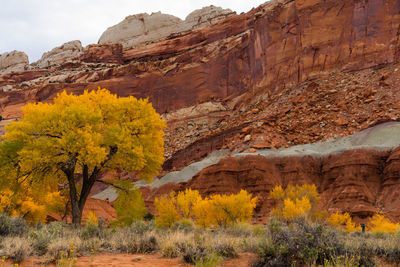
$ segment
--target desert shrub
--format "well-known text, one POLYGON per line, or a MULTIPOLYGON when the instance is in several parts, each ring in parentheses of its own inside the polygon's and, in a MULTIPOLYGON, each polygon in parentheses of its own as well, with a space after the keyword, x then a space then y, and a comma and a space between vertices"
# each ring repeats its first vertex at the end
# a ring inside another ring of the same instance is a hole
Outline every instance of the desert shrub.
POLYGON ((323 267, 356 267, 360 266, 359 258, 355 256, 342 255, 342 256, 333 257, 329 260, 325 259, 323 267))
POLYGON ((107 239, 103 241, 102 246, 107 249, 117 252, 128 253, 151 253, 155 251, 159 250, 159 244, 158 239, 156 233, 152 231, 148 231, 144 232, 138 234, 135 229, 132 229, 128 227, 113 230, 107 239))
POLYGON ((60 251, 59 258, 57 261, 57 267, 71 267, 75 266, 77 261, 76 254, 77 247, 72 243, 69 244, 69 249, 66 251, 60 251))
POLYGON ((368 223, 367 227, 368 231, 370 231, 374 233, 380 233, 378 232, 385 233, 394 233, 398 231, 400 227, 399 223, 393 223, 387 218, 385 218, 383 214, 375 214, 370 220, 368 223))
POLYGON ((172 229, 175 230, 192 231, 195 227, 195 225, 193 221, 189 219, 183 219, 183 220, 176 222, 173 224, 172 229))
POLYGON ((22 236, 26 234, 28 230, 28 226, 24 220, 20 217, 12 217, 4 213, 0 213, 0 236, 22 236))
POLYGON ((207 254, 203 257, 198 258, 195 262, 195 266, 198 267, 215 267, 220 266, 220 265, 223 260, 223 258, 222 257, 218 255, 218 253, 213 252, 207 254))
POLYGON ((191 233, 187 233, 180 231, 174 231, 169 233, 161 238, 160 248, 161 252, 161 253, 164 257, 173 258, 183 255, 196 246, 193 234, 191 233))
POLYGON ((82 242, 78 237, 72 237, 70 238, 58 238, 52 241, 48 247, 47 252, 45 256, 48 262, 55 262, 59 260, 75 258, 75 256, 78 250, 81 246, 82 242))
POLYGON ((349 213, 342 213, 344 214, 337 213, 333 213, 327 218, 327 222, 333 226, 341 230, 343 230, 347 232, 352 232, 359 231, 361 230, 360 226, 356 226, 356 225, 352 220, 349 213))
POLYGON ((260 260, 257 266, 289 266, 293 263, 301 264, 322 264, 327 260, 334 256, 344 254, 344 245, 337 237, 334 231, 320 224, 310 222, 305 219, 300 219, 293 221, 290 225, 281 221, 271 220, 268 226, 268 233, 265 238, 260 242, 259 251, 260 260))
POLYGON ((143 234, 146 232, 152 231, 155 228, 154 221, 146 222, 140 220, 136 220, 129 226, 131 227, 127 228, 131 233, 138 234, 143 234))
POLYGON ((27 257, 30 255, 32 250, 30 244, 25 238, 17 237, 8 237, 3 240, 2 245, 4 251, 8 258, 12 260, 17 262, 21 262, 27 257))
POLYGON ((39 256, 46 254, 47 250, 48 247, 51 241, 51 235, 46 231, 33 231, 29 233, 29 236, 32 242, 32 247, 35 253, 39 256))

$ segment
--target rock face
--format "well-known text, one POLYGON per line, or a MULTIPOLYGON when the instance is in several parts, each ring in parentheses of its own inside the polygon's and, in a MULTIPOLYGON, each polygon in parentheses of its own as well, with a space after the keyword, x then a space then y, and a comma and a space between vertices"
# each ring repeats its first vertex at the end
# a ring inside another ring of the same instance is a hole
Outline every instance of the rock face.
POLYGON ((383 212, 396 219, 400 220, 400 213, 397 198, 400 188, 397 181, 400 177, 398 172, 400 165, 397 159, 400 150, 398 148, 392 152, 388 152, 364 149, 350 150, 342 153, 321 158, 312 156, 296 157, 267 157, 259 156, 229 157, 222 160, 218 163, 203 170, 180 189, 187 188, 198 189, 204 196, 216 193, 237 193, 242 187, 260 198, 256 209, 259 216, 266 218, 275 204, 269 193, 276 185, 301 184, 307 183, 317 185, 322 197, 322 206, 330 212, 348 212, 361 221, 377 212, 383 212))
POLYGON ((5 74, 11 72, 16 72, 25 70, 28 68, 29 62, 28 56, 23 52, 18 51, 14 51, 1 54, 0 55, 0 74, 5 74))
POLYGON ((49 67, 53 65, 60 65, 77 59, 83 49, 81 42, 78 40, 74 40, 76 41, 71 41, 64 44, 51 50, 51 51, 47 52, 42 55, 41 59, 31 64, 39 68, 44 68, 49 67))
POLYGON ((123 48, 121 44, 117 43, 112 44, 92 45, 85 46, 83 53, 80 58, 81 61, 89 63, 106 63, 121 64, 124 62, 123 55, 123 48))
POLYGON ((179 34, 179 33, 204 27, 215 23, 233 14, 231 10, 221 8, 213 6, 209 6, 195 11, 188 15, 184 22, 177 17, 159 12, 149 15, 145 13, 129 16, 125 18, 122 22, 107 29, 102 35, 99 40, 99 44, 120 42, 126 48, 130 48, 161 40, 166 38, 172 34, 179 34))

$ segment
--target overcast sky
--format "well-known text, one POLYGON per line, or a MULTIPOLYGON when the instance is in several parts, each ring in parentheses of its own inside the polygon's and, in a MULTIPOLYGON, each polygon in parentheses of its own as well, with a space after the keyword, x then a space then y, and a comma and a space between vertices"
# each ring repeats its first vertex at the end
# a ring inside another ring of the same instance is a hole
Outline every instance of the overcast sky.
POLYGON ((122 21, 126 16, 141 13, 161 12, 174 15, 183 19, 192 11, 208 5, 213 5, 228 8, 238 13, 246 12, 268 0, 176 0, 172 1, 160 0, 0 0, 0 54, 14 50, 23 51, 28 54, 31 63, 39 59, 43 53, 72 40, 80 40, 83 46, 97 42, 102 33, 109 27, 122 21))

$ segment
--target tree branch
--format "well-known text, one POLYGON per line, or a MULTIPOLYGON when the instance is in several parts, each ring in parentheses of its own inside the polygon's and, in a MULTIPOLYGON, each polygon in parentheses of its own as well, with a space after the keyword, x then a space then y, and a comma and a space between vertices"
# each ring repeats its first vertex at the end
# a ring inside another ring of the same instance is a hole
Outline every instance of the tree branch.
POLYGON ((113 187, 120 190, 128 193, 130 191, 125 188, 123 188, 114 184, 113 183, 101 180, 96 180, 96 182, 99 182, 113 187))

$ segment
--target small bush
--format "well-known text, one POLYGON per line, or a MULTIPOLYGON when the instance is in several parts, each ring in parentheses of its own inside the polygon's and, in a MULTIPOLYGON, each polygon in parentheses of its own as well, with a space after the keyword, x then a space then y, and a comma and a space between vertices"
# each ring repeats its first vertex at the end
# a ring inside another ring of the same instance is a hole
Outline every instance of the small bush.
POLYGON ((215 252, 206 255, 203 257, 197 259, 195 263, 195 266, 198 267, 215 267, 220 266, 220 265, 223 260, 223 258, 216 253, 215 252))
POLYGON ((258 266, 263 266, 290 265, 293 261, 301 264, 324 264, 325 260, 331 259, 331 257, 344 254, 344 245, 337 237, 336 233, 332 230, 326 227, 316 223, 311 223, 305 219, 293 221, 290 226, 285 223, 279 222, 272 220, 268 226, 269 233, 265 239, 260 244, 259 251, 260 261, 258 266))
POLYGON ((20 217, 11 217, 4 213, 0 213, 0 236, 20 236, 20 237, 26 234, 28 230, 28 226, 24 220, 20 217))
POLYGON ((25 258, 29 256, 32 250, 30 245, 27 241, 26 239, 19 237, 9 237, 3 240, 3 248, 7 256, 12 260, 18 262, 22 262, 25 258))

